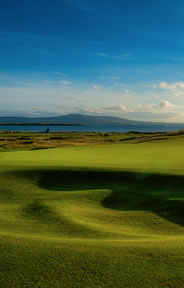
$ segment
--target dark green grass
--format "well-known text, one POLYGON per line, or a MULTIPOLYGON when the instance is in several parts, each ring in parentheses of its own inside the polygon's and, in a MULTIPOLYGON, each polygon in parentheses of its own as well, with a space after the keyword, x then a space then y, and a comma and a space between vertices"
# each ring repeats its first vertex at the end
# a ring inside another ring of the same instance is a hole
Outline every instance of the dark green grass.
POLYGON ((35 288, 101 287, 156 288, 184 288, 184 193, 183 140, 176 141, 160 142, 82 147, 67 147, 53 150, 49 160, 48 151, 25 151, 0 153, 0 288, 20 288, 24 287, 35 288))
POLYGON ((11 225, 8 213, 4 223, 4 230, 0 238, 0 251, 1 267, 0 271, 1 287, 142 287, 144 282, 144 287, 183 287, 184 276, 182 267, 184 263, 184 246, 180 240, 183 235, 184 179, 180 176, 169 176, 144 174, 128 172, 111 172, 88 170, 61 171, 57 170, 37 169, 38 170, 16 171, 2 173, 1 184, 9 179, 9 189, 1 190, 1 203, 8 205, 10 213, 17 217, 11 225), (90 212, 94 210, 101 227, 95 227, 94 219, 83 212, 84 204, 90 212), (64 210, 68 205, 70 210, 67 218, 63 213, 62 206, 64 210), (53 203, 60 205, 61 210, 58 214, 56 207, 53 203), (138 218, 139 211, 144 211, 145 215, 138 218), (84 218, 89 217, 86 222, 80 223, 80 219, 84 218), (125 232, 121 229, 124 225, 129 225, 125 232), (137 214, 130 215, 128 211, 137 211, 137 214), (118 214, 114 214, 113 210, 117 210, 118 214), (14 206, 18 205, 13 214, 14 206), (78 218, 76 222, 74 216, 78 218))

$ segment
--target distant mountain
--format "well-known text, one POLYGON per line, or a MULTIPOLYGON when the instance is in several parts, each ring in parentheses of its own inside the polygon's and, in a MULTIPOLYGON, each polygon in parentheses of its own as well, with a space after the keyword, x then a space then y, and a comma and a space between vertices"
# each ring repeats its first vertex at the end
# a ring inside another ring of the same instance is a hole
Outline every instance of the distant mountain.
POLYGON ((33 124, 37 123, 42 124, 80 124, 82 125, 103 124, 145 124, 149 122, 134 121, 118 117, 106 116, 94 116, 78 114, 68 114, 68 115, 52 117, 33 118, 23 117, 0 117, 0 124, 29 124, 33 123, 33 124))

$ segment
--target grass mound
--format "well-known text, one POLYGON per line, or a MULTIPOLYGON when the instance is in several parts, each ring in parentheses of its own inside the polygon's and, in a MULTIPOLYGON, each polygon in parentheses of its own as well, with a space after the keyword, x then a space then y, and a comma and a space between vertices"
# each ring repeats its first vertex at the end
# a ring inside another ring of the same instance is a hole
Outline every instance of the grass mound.
MULTIPOLYGON (((55 287, 106 287, 157 288, 168 287, 179 288, 183 287, 184 279, 184 180, 181 155, 173 154, 173 146, 167 141, 132 144, 124 144, 89 147, 66 147, 59 149, 52 149, 50 161, 47 150, 24 151, 0 153, 0 287, 20 288, 25 287, 55 287), (163 150, 164 142, 169 145, 164 148, 172 153, 164 155, 164 161, 159 167, 155 164, 163 150)), ((182 151, 183 142, 175 141, 178 151, 182 151)))

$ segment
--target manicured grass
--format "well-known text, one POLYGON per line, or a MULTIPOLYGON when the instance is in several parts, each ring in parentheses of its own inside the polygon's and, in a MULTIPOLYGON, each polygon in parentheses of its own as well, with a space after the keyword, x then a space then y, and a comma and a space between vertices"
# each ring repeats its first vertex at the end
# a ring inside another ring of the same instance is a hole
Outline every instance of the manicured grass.
POLYGON ((184 139, 179 137, 173 139, 152 141, 140 143, 127 143, 89 146, 63 147, 50 150, 38 150, 0 152, 0 287, 20 288, 25 287, 105 287, 158 288, 167 287, 171 288, 184 287, 184 167, 184 139))

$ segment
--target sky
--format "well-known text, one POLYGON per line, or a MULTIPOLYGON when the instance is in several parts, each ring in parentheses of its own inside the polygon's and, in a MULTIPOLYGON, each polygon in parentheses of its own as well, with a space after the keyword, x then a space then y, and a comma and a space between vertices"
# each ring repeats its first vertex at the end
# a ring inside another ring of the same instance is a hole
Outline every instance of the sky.
POLYGON ((131 119, 149 121, 184 122, 184 0, 178 0, 87 0, 0 0, 0 116, 15 115, 32 117, 62 115, 70 113, 79 113, 91 115, 108 115, 131 119))

